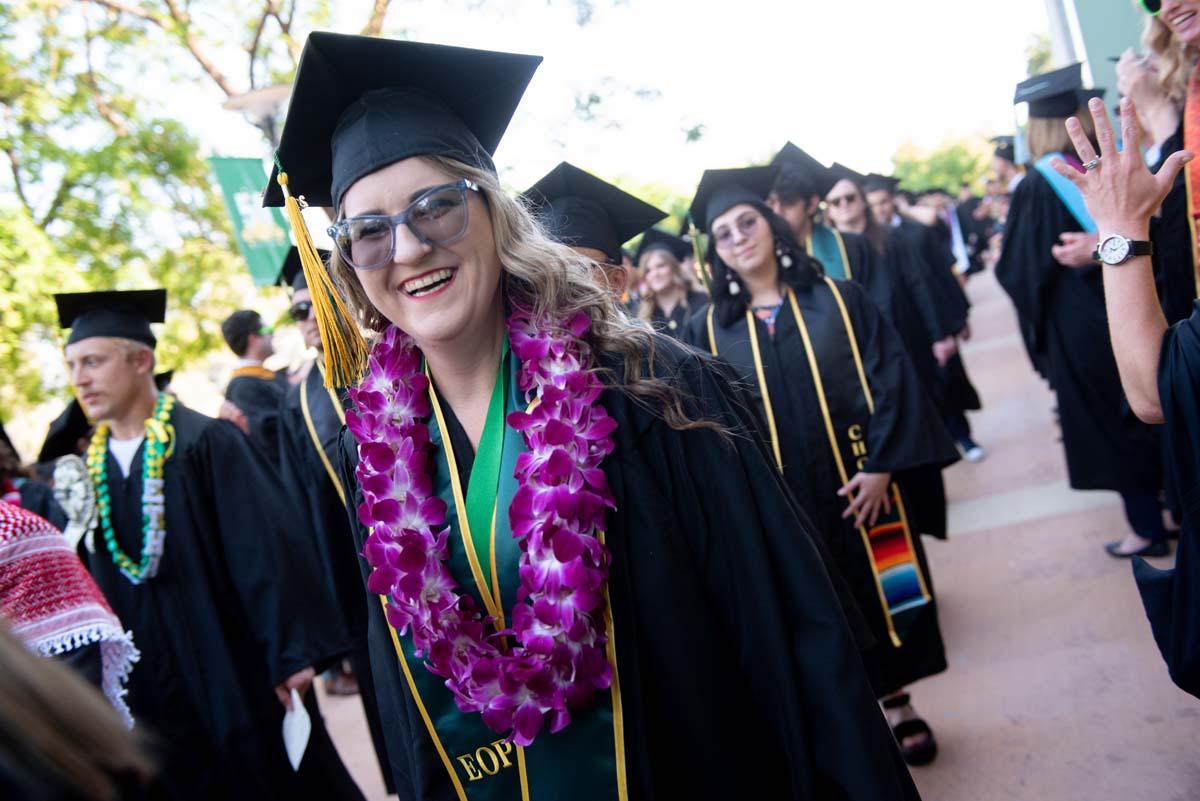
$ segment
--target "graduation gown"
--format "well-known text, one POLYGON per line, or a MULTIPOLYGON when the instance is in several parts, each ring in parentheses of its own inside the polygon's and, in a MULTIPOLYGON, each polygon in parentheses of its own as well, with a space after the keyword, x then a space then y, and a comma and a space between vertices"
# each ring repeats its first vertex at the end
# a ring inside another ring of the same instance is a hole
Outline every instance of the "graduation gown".
MULTIPOLYGON (((880 698, 916 680, 945 670, 946 664, 931 581, 930 597, 899 647, 894 646, 880 601, 880 592, 862 536, 850 521, 841 518, 848 502, 836 494, 841 484, 803 339, 789 303, 785 301, 776 320, 773 338, 762 321, 754 319, 764 375, 776 425, 785 481, 822 536, 877 641, 863 656, 876 694, 880 698)), ((904 493, 911 513, 912 531, 944 535, 944 496, 929 498, 928 481, 906 482, 906 474, 936 471, 958 459, 957 452, 895 333, 866 295, 854 282, 836 282, 854 331, 875 406, 866 433, 870 456, 864 472, 891 472, 904 493)), ((720 357, 731 365, 748 387, 764 421, 768 418, 746 318, 742 316, 726 329, 714 330, 720 357)), ((795 291, 798 305, 809 326, 845 326, 833 293, 824 282, 795 291)), ((707 313, 696 315, 689 324, 687 342, 711 353, 707 313)), ((927 582, 929 573, 919 536, 912 536, 912 547, 927 582)), ((826 364, 820 349, 814 352, 818 365, 826 364)), ((814 343, 823 338, 821 331, 811 329, 814 343)), ((846 373, 858 381, 853 363, 846 373)))
POLYGON ((367 611, 363 598, 360 564, 345 505, 345 492, 339 472, 339 435, 345 421, 341 397, 324 386, 323 373, 318 363, 311 368, 303 382, 290 388, 279 411, 280 471, 283 486, 293 493, 293 501, 307 523, 312 551, 317 560, 351 646, 350 658, 374 745, 388 789, 393 791, 372 682, 367 647, 367 611))
POLYGON ((286 378, 261 367, 250 366, 236 369, 226 389, 226 398, 243 412, 249 424, 249 438, 273 464, 277 461, 279 451, 278 430, 278 416, 280 405, 289 388, 286 378))
MULTIPOLYGON (((174 452, 164 465, 165 543, 158 575, 137 586, 117 569, 99 530, 95 536, 95 553, 84 554, 89 569, 117 616, 134 635, 142 656, 129 678, 127 700, 138 728, 154 739, 163 781, 173 799, 233 799, 362 798, 330 742, 311 692, 305 701, 313 721, 312 735, 298 773, 292 771, 283 747, 281 728, 284 711, 272 689, 306 666, 322 667, 347 650, 339 628, 326 610, 332 606, 298 530, 300 526, 273 470, 232 423, 214 420, 177 404, 170 417, 175 434, 174 452)), ((137 561, 143 542, 141 506, 143 442, 125 479, 110 451, 107 466, 113 528, 120 548, 137 561)))
POLYGON ((1164 340, 1159 366, 1158 385, 1165 420, 1167 457, 1181 491, 1183 518, 1174 570, 1157 570, 1139 558, 1134 560, 1134 573, 1155 638, 1175 684, 1191 694, 1200 698, 1200 303, 1196 303, 1191 317, 1169 330, 1164 340))
POLYGON ((1013 193, 1001 257, 995 270, 999 281, 1010 296, 1020 316, 1030 324, 1036 347, 1044 354, 1050 382, 1056 394, 1071 487, 1081 490, 1109 490, 1124 493, 1157 493, 1162 487, 1159 441, 1155 429, 1137 420, 1126 404, 1110 342, 1100 266, 1069 269, 1056 262, 1050 251, 1062 233, 1082 229, 1043 176, 1031 170, 1013 193))
POLYGON ((693 312, 707 304, 709 295, 698 291, 689 291, 684 300, 676 304, 670 315, 665 315, 660 308, 656 305, 652 312, 651 325, 657 331, 677 339, 682 339, 684 327, 693 312))
MULTIPOLYGON (((606 541, 612 557, 608 587, 616 655, 624 755, 618 763, 634 800, 687 798, 916 799, 917 794, 869 686, 845 618, 800 514, 755 437, 747 435, 738 397, 725 372, 706 357, 658 335, 654 373, 680 390, 688 413, 708 416, 739 432, 726 440, 711 430, 674 431, 638 402, 613 389, 602 394, 602 404, 619 425, 613 436, 615 450, 602 464, 617 506, 607 514, 606 541)), ((409 685, 402 673, 379 599, 371 598, 371 653, 398 794, 409 801, 457 797, 409 685)), ((352 476, 358 454, 352 437, 343 433, 343 471, 352 476)), ((563 784, 544 796, 555 799, 576 798, 568 764, 563 784)), ((624 367, 615 361, 602 364, 620 376, 624 367)), ((470 575, 456 577, 460 587, 470 587, 470 575)), ((360 547, 368 533, 355 523, 360 547)), ((576 711, 573 726, 589 713, 576 711)), ((470 793, 469 779, 454 767, 470 793)))
MULTIPOLYGON (((1192 313, 1193 303, 1197 297, 1197 281, 1193 259, 1185 173, 1187 167, 1180 171, 1162 205, 1161 215, 1151 218, 1150 237, 1154 244, 1153 265, 1159 297, 1169 326, 1188 318, 1192 313)), ((1152 171, 1157 172, 1169 156, 1183 148, 1183 130, 1182 123, 1177 132, 1163 143, 1160 159, 1152 171)))

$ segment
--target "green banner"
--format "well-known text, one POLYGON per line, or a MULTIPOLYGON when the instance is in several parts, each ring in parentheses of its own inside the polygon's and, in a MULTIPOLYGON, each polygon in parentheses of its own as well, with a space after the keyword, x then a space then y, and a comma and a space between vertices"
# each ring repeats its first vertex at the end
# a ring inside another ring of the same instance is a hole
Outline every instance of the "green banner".
POLYGON ((230 214, 238 247, 256 286, 269 286, 276 283, 279 273, 291 245, 287 225, 279 208, 262 208, 262 192, 268 180, 261 160, 252 158, 233 158, 213 157, 208 160, 218 181, 226 207, 230 214))

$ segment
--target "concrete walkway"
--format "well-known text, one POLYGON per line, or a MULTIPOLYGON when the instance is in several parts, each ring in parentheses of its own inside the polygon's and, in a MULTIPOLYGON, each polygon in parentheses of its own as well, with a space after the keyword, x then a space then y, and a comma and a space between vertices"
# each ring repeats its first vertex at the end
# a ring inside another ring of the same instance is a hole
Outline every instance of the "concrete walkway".
MULTIPOLYGON (((937 731, 942 753, 932 766, 913 771, 925 801, 1184 801, 1200 799, 1200 702, 1174 688, 1156 651, 1126 562, 1110 559, 1101 546, 1126 530, 1119 499, 1112 493, 1076 493, 1067 488, 1064 461, 1052 415, 1054 398, 1031 370, 1016 331, 1011 305, 989 274, 972 280, 974 338, 963 353, 986 408, 971 418, 977 438, 991 454, 979 464, 960 463, 946 473, 952 535, 949 543, 927 541, 951 670, 912 687, 915 705, 937 731)), ((385 798, 357 699, 329 698, 322 701, 336 743, 370 800, 385 798)))

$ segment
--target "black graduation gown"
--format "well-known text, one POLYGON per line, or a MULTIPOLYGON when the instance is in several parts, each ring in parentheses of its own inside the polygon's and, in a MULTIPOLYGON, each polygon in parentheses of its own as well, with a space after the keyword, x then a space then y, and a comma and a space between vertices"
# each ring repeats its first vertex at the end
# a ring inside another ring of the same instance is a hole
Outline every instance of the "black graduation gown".
MULTIPOLYGON (((823 538, 877 642, 863 654, 876 696, 882 697, 914 681, 947 669, 935 600, 924 608, 899 649, 892 646, 869 558, 857 528, 841 517, 847 502, 836 495, 840 483, 803 341, 789 305, 785 300, 772 338, 765 324, 755 319, 765 378, 779 432, 784 480, 823 538)), ((910 501, 913 531, 944 535, 944 497, 928 498, 927 482, 908 483, 905 474, 931 469, 936 471, 958 460, 958 454, 893 330, 854 282, 837 282, 855 331, 875 406, 867 433, 871 459, 864 468, 867 472, 892 472, 910 501)), ((721 355, 742 378, 766 420, 745 316, 740 316, 723 335, 721 355)), ((835 304, 832 292, 822 283, 795 292, 801 310, 835 304)), ((689 324, 687 342, 708 351, 707 314, 697 314, 689 324)), ((913 536, 913 547, 927 580, 929 571, 920 537, 913 536)), ((840 323, 840 314, 825 316, 840 323)))
MULTIPOLYGON (((948 247, 937 235, 934 229, 911 220, 903 220, 893 230, 893 236, 905 240, 916 253, 928 279, 930 295, 934 305, 940 339, 961 333, 967 324, 970 304, 961 286, 952 271, 956 261, 948 247)), ((959 415, 968 410, 977 410, 981 408, 979 396, 970 379, 960 355, 956 353, 944 366, 936 366, 936 391, 931 393, 946 418, 959 415)))
POLYGON ((652 312, 651 325, 657 331, 678 340, 682 338, 684 328, 691 315, 698 309, 706 305, 708 301, 708 295, 698 291, 690 291, 682 302, 676 304, 670 315, 665 315, 657 305, 652 312))
MULTIPOLYGON (((158 576, 136 586, 119 573, 98 530, 95 536, 96 553, 84 555, 92 574, 122 623, 132 631, 142 656, 129 677, 127 701, 138 726, 157 741, 163 780, 172 798, 205 800, 362 798, 326 734, 313 692, 306 699, 314 728, 299 772, 293 772, 284 751, 281 730, 284 711, 272 689, 306 666, 322 667, 348 649, 328 611, 331 604, 298 530, 300 526, 273 470, 233 425, 176 405, 171 417, 176 437, 174 452, 164 465, 166 538, 158 576)), ((114 530, 120 547, 135 560, 140 557, 142 538, 142 444, 125 479, 110 451, 107 466, 114 530)))
MULTIPOLYGON (((674 431, 641 404, 612 389, 601 400, 619 427, 613 435, 615 450, 603 465, 617 506, 607 514, 606 541, 612 556, 609 591, 615 624, 625 740, 625 769, 630 799, 725 798, 915 799, 919 797, 875 702, 845 618, 799 512, 755 436, 739 433, 727 442, 712 430, 674 431)), ((401 671, 380 603, 372 597, 371 648, 382 714, 399 795, 407 801, 456 798, 401 671)), ((654 372, 681 390, 688 413, 705 415, 741 432, 745 428, 740 398, 724 371, 706 357, 659 335, 654 372)), ((357 456, 353 437, 343 434, 343 472, 352 476, 357 456)), ((553 798, 573 798, 572 788, 564 786, 553 798)), ((368 533, 355 523, 360 547, 368 533)), ((620 376, 622 365, 605 364, 620 376)))
POLYGON ((274 465, 279 455, 278 426, 279 408, 289 388, 286 378, 278 375, 270 379, 253 375, 235 375, 227 385, 225 397, 243 412, 249 424, 249 438, 274 465))
POLYGON ((1157 493, 1162 487, 1159 441, 1155 429, 1137 420, 1127 407, 1110 343, 1100 267, 1067 268, 1056 262, 1050 251, 1062 233, 1082 229, 1044 177, 1031 170, 1013 193, 1001 257, 996 268, 997 278, 1010 296, 1020 316, 1032 325, 1035 342, 1045 355, 1050 381, 1056 394, 1071 487, 1081 490, 1109 490, 1125 493, 1157 493))
POLYGON ((303 382, 290 388, 279 411, 280 472, 283 485, 294 494, 293 500, 308 524, 313 554, 317 558, 351 646, 349 657, 358 683, 368 725, 387 787, 393 791, 371 675, 367 643, 367 610, 363 600, 361 567, 340 489, 342 478, 337 472, 339 461, 339 436, 343 423, 329 391, 325 388, 321 371, 314 364, 303 382), (301 398, 302 386, 306 392, 309 415, 306 419, 301 398), (320 441, 321 453, 317 452, 312 432, 320 441))
MULTIPOLYGON (((1185 174, 1186 166, 1178 175, 1162 205, 1161 215, 1151 218, 1150 237, 1154 244, 1153 265, 1160 301, 1169 325, 1185 320, 1192 314, 1192 307, 1197 295, 1197 279, 1194 271, 1185 174)), ((1183 148, 1183 130, 1181 122, 1180 129, 1162 145, 1160 161, 1152 168, 1156 173, 1169 156, 1183 148)))
POLYGON ((68 522, 67 516, 55 498, 53 490, 47 483, 34 479, 23 479, 20 484, 18 490, 21 500, 21 507, 41 517, 49 522, 60 531, 64 530, 68 522))
POLYGON ((1156 570, 1139 558, 1134 560, 1134 573, 1155 638, 1176 685, 1200 698, 1200 303, 1195 303, 1193 315, 1167 332, 1161 353, 1158 381, 1160 398, 1165 419, 1167 458, 1182 493, 1183 518, 1174 570, 1156 570))

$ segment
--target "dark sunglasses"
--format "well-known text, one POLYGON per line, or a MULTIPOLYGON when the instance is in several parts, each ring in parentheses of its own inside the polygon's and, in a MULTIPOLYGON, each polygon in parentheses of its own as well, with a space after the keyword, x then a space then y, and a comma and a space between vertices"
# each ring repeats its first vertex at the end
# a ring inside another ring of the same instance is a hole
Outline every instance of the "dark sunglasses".
POLYGON ((301 301, 291 306, 289 310, 289 315, 294 322, 303 322, 308 320, 311 314, 313 305, 311 301, 301 301))
POLYGON ((1152 16, 1158 15, 1162 9, 1162 0, 1139 0, 1139 4, 1146 13, 1152 16))
MULTIPOLYGON (((749 236, 755 231, 761 219, 760 215, 747 213, 735 220, 734 225, 743 236, 749 236)), ((726 247, 733 242, 733 226, 723 226, 713 232, 714 239, 718 247, 726 247)))
POLYGON ((360 270, 372 270, 383 266, 394 259, 396 229, 401 225, 405 225, 422 244, 434 247, 449 244, 459 239, 466 231, 468 226, 467 191, 480 191, 476 183, 463 179, 454 183, 431 188, 422 193, 411 205, 396 215, 370 214, 351 218, 336 223, 327 230, 343 258, 354 268, 360 270))
POLYGON ((855 194, 850 194, 837 197, 831 197, 826 200, 827 204, 832 207, 837 208, 843 205, 849 205, 859 200, 859 196, 855 194))

